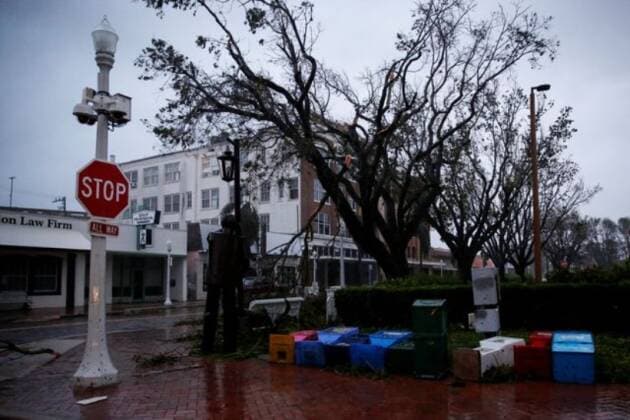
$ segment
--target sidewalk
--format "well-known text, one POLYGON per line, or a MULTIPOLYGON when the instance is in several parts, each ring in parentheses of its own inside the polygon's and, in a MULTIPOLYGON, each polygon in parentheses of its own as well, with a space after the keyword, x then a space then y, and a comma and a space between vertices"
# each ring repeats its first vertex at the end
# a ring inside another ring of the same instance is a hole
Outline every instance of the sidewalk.
POLYGON ((275 365, 256 359, 241 361, 216 361, 187 356, 172 365, 139 368, 133 359, 136 354, 157 354, 162 351, 187 352, 191 342, 177 343, 174 338, 191 332, 190 327, 178 327, 173 329, 128 333, 116 333, 108 336, 110 353, 114 364, 120 373, 121 384, 109 388, 73 393, 70 379, 81 361, 83 346, 74 348, 53 362, 38 369, 27 377, 0 383, 0 417, 35 418, 39 416, 54 418, 138 418, 203 419, 207 418, 252 419, 405 418, 529 418, 630 418, 630 385, 600 385, 596 386, 564 385, 547 382, 521 382, 505 384, 458 384, 449 379, 433 381, 396 376, 378 380, 289 365, 275 365), (107 400, 86 406, 78 406, 75 401, 94 396, 108 396, 107 400))
MULTIPOLYGON (((68 311, 64 308, 36 308, 25 311, 21 310, 7 311, 0 312, 0 325, 4 326, 16 324, 44 322, 70 318, 74 318, 87 317, 87 307, 77 307, 72 311, 68 311)), ((175 302, 170 306, 166 306, 160 302, 125 304, 112 304, 106 305, 106 312, 108 316, 133 315, 183 310, 204 307, 205 301, 197 300, 199 301, 179 302, 175 302)))

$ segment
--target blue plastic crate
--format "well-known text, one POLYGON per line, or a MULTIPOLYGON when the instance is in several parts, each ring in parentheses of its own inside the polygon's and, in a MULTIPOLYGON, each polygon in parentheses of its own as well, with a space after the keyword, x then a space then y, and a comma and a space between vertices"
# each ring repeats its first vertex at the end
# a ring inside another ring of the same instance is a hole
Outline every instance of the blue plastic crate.
POLYGON ((378 345, 356 343, 350 346, 350 360, 353 367, 357 368, 368 369, 374 372, 384 372, 385 368, 385 360, 386 348, 378 345))
POLYGON ((553 375, 555 381, 563 383, 593 384, 595 381, 595 356, 594 358, 595 349, 593 343, 554 342, 552 345, 552 353, 553 375))
POLYGON ((552 343, 576 343, 593 344, 593 338, 591 332, 581 331, 557 331, 553 333, 552 343))
POLYGON ((325 344, 331 344, 336 342, 343 338, 350 336, 359 334, 359 329, 356 327, 333 327, 327 329, 318 331, 318 340, 325 344))
POLYGON ((379 346, 387 348, 408 339, 412 338, 412 333, 409 331, 400 330, 396 331, 390 330, 383 330, 369 335, 370 340, 370 344, 379 346))
POLYGON ((325 359, 324 344, 319 341, 315 341, 303 340, 295 343, 295 361, 297 365, 304 366, 308 366, 325 367, 325 359))
POLYGON ((333 344, 325 344, 324 349, 327 366, 331 366, 350 365, 350 346, 353 344, 369 344, 369 337, 366 335, 359 334, 355 335, 351 335, 341 338, 333 344))

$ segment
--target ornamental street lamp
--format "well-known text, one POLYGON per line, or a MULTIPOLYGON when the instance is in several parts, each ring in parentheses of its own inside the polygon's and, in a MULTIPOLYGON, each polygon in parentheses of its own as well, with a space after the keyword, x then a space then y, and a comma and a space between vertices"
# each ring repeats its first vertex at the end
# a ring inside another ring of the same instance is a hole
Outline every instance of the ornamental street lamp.
POLYGON ((234 214, 237 225, 238 233, 240 236, 241 208, 241 194, 240 171, 240 142, 238 138, 232 142, 234 146, 234 153, 228 149, 222 155, 217 158, 221 167, 222 179, 227 182, 234 180, 234 214))
POLYGON ((532 186, 533 214, 532 219, 534 262, 535 266, 534 273, 534 282, 542 282, 542 266, 540 220, 539 195, 538 164, 538 157, 536 135, 536 129, 537 123, 536 118, 535 91, 541 92, 550 90, 550 84, 541 84, 530 89, 530 150, 532 165, 532 186))
MULTIPOLYGON (((108 153, 108 129, 130 122, 131 106, 131 98, 120 94, 109 96, 109 73, 113 66, 118 36, 105 16, 102 21, 92 33, 96 62, 99 70, 98 74, 97 91, 89 88, 84 88, 82 101, 74 107, 73 113, 81 123, 90 125, 97 124, 96 147, 95 156, 97 160, 107 161, 108 153)), ((92 235, 91 242, 89 286, 88 331, 83 359, 74 376, 74 384, 81 387, 98 387, 118 383, 118 372, 111 362, 107 346, 105 300, 106 246, 106 237, 92 235)))

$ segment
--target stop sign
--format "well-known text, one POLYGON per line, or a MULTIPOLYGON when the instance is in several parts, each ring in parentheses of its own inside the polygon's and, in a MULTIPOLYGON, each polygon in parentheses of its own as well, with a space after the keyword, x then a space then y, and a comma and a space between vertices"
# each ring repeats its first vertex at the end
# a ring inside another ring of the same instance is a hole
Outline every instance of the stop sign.
POLYGON ((98 160, 94 160, 78 171, 77 176, 77 188, 76 195, 78 200, 91 216, 105 218, 115 218, 127 207, 129 199, 129 182, 125 176, 117 165, 109 162, 98 160))

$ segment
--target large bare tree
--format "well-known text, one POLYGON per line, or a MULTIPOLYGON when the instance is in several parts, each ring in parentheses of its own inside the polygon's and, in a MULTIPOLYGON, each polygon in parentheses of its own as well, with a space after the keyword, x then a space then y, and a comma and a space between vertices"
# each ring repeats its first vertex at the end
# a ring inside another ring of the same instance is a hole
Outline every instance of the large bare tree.
POLYGON ((184 146, 202 142, 221 132, 253 143, 253 147, 272 144, 276 161, 287 162, 292 157, 309 162, 356 243, 374 258, 388 277, 405 276, 409 269, 404 250, 440 192, 442 165, 448 154, 456 152, 461 132, 473 122, 482 108, 489 88, 519 62, 528 58, 534 66, 541 57, 554 54, 558 42, 546 36, 549 20, 517 6, 509 11, 501 9, 484 20, 473 17, 473 2, 468 0, 436 0, 417 3, 413 10, 413 22, 408 33, 399 33, 393 50, 396 56, 383 65, 352 80, 339 71, 328 68, 313 53, 319 30, 314 18, 313 4, 308 2, 290 4, 282 0, 144 0, 145 4, 161 14, 169 7, 206 15, 209 19, 208 34, 201 34, 196 44, 210 54, 204 66, 195 63, 166 41, 155 38, 137 60, 145 79, 165 77, 174 95, 157 113, 154 131, 164 143, 184 146), (351 165, 332 165, 347 156, 351 156, 351 165), (243 22, 248 33, 233 25, 235 21, 243 22), (358 211, 352 209, 352 201, 358 205, 358 211))

